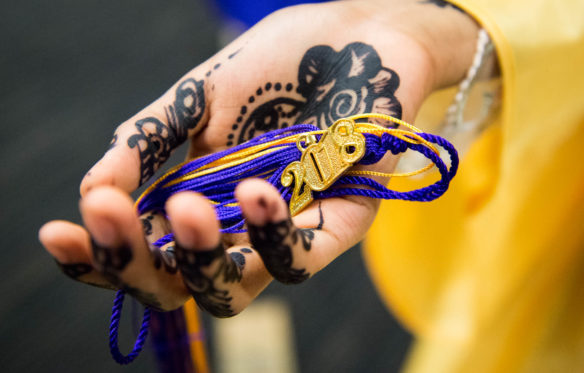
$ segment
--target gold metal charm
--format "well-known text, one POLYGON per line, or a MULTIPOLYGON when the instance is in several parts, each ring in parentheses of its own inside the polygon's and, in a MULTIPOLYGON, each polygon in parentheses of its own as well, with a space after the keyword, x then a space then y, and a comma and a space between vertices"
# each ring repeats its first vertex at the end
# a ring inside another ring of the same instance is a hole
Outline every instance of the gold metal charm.
POLYGON ((302 153, 301 159, 288 165, 281 176, 281 182, 283 186, 290 186, 294 181, 294 188, 290 203, 290 211, 293 216, 303 209, 313 200, 312 191, 322 191, 329 187, 350 167, 365 155, 365 139, 362 134, 354 132, 355 122, 350 119, 340 119, 331 126, 321 137, 318 143, 314 134, 301 135, 297 140, 296 144, 302 153))

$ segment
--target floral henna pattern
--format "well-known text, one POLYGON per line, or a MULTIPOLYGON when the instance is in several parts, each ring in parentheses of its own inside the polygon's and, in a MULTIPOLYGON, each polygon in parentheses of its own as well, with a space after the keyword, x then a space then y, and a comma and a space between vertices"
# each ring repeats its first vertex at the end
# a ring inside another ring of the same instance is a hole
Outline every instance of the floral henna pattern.
POLYGON ((172 150, 182 143, 187 139, 190 130, 194 129, 202 119, 205 108, 204 81, 188 78, 181 82, 176 89, 174 103, 165 108, 167 124, 154 117, 148 117, 136 121, 135 126, 138 132, 128 138, 127 145, 131 148, 138 148, 141 166, 140 185, 147 181, 161 165, 170 157, 172 150))
POLYGON ((378 112, 401 118, 402 108, 394 94, 400 83, 399 77, 393 70, 382 66, 380 57, 372 46, 357 41, 346 46, 339 53, 329 46, 321 45, 310 48, 305 54, 300 63, 298 73, 298 81, 295 85, 291 83, 269 82, 256 90, 255 94, 249 97, 248 104, 241 107, 240 113, 232 127, 233 132, 227 136, 227 145, 244 142, 264 132, 289 126, 298 123, 309 123, 324 129, 338 119, 352 115, 367 112, 378 112), (261 99, 268 95, 273 98, 267 100, 261 99))
POLYGON ((180 83, 176 90, 175 95, 174 107, 170 106, 166 107, 166 113, 169 126, 174 131, 177 144, 181 144, 188 138, 188 131, 195 128, 202 118, 205 109, 204 82, 189 78, 180 83))
POLYGON ((122 246, 117 248, 107 248, 98 244, 92 238, 92 249, 95 262, 99 269, 113 285, 120 285, 120 281, 118 277, 119 273, 125 269, 125 268, 133 258, 132 252, 130 248, 126 246, 122 246))
POLYGON ((305 230, 298 229, 293 225, 292 220, 288 219, 277 223, 267 223, 262 226, 256 226, 248 223, 248 232, 254 248, 259 254, 271 275, 279 281, 286 284, 297 284, 302 282, 309 278, 310 274, 304 269, 298 269, 292 268, 293 258, 292 250, 300 240, 304 250, 308 252, 311 248, 312 239, 314 235, 309 233, 305 230))
POLYGON ((84 263, 66 263, 68 264, 61 263, 55 260, 56 263, 63 273, 69 277, 74 280, 79 281, 92 286, 113 290, 117 289, 112 285, 104 282, 100 282, 94 281, 96 279, 89 277, 83 277, 93 273, 94 269, 90 264, 84 263))
POLYGON ((178 144, 175 133, 165 124, 156 118, 152 117, 148 117, 137 121, 135 124, 138 133, 129 137, 127 143, 130 148, 137 148, 139 152, 139 156, 141 163, 141 169, 140 184, 146 182, 154 173, 170 156, 172 151, 178 144))
POLYGON ((183 248, 179 245, 176 246, 176 256, 178 267, 182 274, 185 284, 190 291, 199 306, 217 317, 230 317, 236 315, 231 306, 232 298, 228 290, 221 289, 216 286, 217 282, 231 283, 236 282, 240 282, 242 277, 243 264, 234 260, 227 260, 223 245, 219 244, 215 249, 206 251, 196 251, 183 248), (203 274, 203 270, 217 266, 211 275, 203 274))

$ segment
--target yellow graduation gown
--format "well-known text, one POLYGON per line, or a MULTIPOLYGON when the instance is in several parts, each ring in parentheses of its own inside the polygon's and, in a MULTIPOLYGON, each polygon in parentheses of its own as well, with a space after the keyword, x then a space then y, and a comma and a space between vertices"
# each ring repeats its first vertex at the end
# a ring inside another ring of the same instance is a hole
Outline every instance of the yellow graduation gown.
MULTIPOLYGON (((547 1, 543 0, 452 0, 456 4, 477 19, 489 33, 495 45, 501 69, 503 93, 500 116, 472 145, 462 161, 459 172, 450 189, 441 199, 431 203, 385 201, 364 245, 364 257, 380 295, 417 338, 404 369, 413 372, 561 372, 584 371, 584 0, 547 1)), ((395 179, 389 187, 408 188, 410 181, 395 179)))

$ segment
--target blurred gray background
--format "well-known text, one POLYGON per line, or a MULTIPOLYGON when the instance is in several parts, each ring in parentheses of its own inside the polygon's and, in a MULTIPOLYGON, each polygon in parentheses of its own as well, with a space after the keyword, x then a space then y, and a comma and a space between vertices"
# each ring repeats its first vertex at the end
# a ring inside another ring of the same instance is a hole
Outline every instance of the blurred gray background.
MULTIPOLYGON (((217 50, 221 18, 210 1, 192 0, 167 1, 133 0, 118 2, 58 0, 57 1, 5 1, 0 4, 0 124, 2 131, 0 138, 0 248, 0 295, 0 371, 5 372, 157 372, 155 357, 148 347, 131 366, 119 367, 109 356, 107 336, 113 293, 75 283, 62 275, 37 240, 37 229, 46 221, 57 218, 81 222, 77 207, 79 181, 92 164, 99 159, 117 125, 156 98, 188 70, 205 60, 217 50)), ((398 370, 412 337, 398 325, 379 300, 364 269, 360 251, 356 248, 348 252, 307 283, 294 287, 272 284, 265 293, 286 299, 291 306, 298 364, 300 372, 389 372, 398 370)), ((141 309, 127 303, 123 326, 122 350, 128 351, 133 340, 132 313, 138 320, 141 309)), ((170 163, 180 162, 185 152, 178 152, 170 163)), ((207 335, 212 337, 210 320, 205 316, 207 335)), ((211 363, 215 354, 210 349, 211 363)))

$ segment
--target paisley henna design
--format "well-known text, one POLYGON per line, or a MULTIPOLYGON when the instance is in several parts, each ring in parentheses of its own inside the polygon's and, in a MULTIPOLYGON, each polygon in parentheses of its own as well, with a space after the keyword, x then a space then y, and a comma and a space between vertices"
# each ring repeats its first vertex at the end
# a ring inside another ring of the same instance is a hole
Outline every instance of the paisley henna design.
POLYGON ((395 94, 400 82, 399 76, 392 70, 382 66, 380 57, 372 46, 357 41, 346 46, 339 53, 329 46, 323 45, 314 46, 306 52, 299 65, 297 84, 277 82, 268 82, 248 98, 248 105, 241 106, 240 113, 232 127, 233 132, 227 136, 227 145, 239 144, 267 131, 283 128, 298 123, 309 123, 325 129, 338 119, 355 114, 367 112, 378 112, 401 118, 402 108, 395 94))
POLYGON ((310 274, 304 269, 298 269, 292 268, 293 257, 292 250, 300 241, 304 250, 309 251, 311 247, 312 238, 307 234, 305 230, 297 229, 293 224, 290 218, 289 219, 276 223, 269 222, 262 226, 257 226, 248 223, 248 231, 252 245, 261 257, 267 269, 274 278, 283 283, 288 284, 296 284, 304 281, 309 278, 310 274))
POLYGON ((183 248, 177 244, 176 249, 176 256, 178 267, 182 273, 185 284, 200 307, 206 310, 216 317, 229 317, 235 314, 231 306, 232 298, 228 290, 224 290, 217 288, 216 283, 218 280, 227 283, 240 282, 242 277, 242 272, 243 266, 240 267, 234 260, 228 260, 223 245, 219 244, 215 249, 204 251, 196 251, 183 248), (209 276, 205 275, 202 270, 212 266, 216 266, 216 270, 209 276))
POLYGON ((138 148, 141 164, 140 185, 147 181, 161 165, 170 157, 171 151, 187 139, 189 131, 195 128, 202 118, 205 108, 204 81, 191 78, 187 78, 179 84, 175 92, 175 100, 173 104, 165 108, 168 125, 154 117, 149 117, 138 120, 135 124, 138 133, 129 137, 127 143, 130 148, 138 148))

